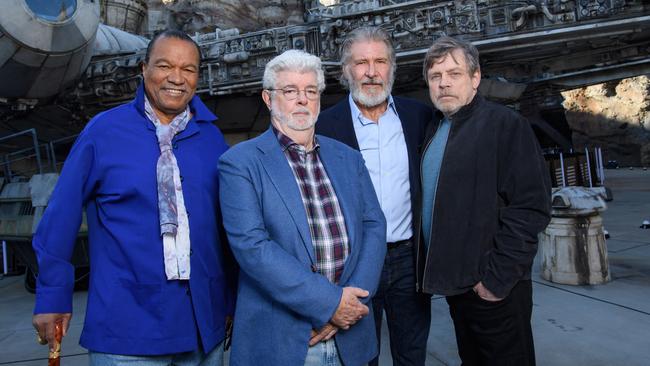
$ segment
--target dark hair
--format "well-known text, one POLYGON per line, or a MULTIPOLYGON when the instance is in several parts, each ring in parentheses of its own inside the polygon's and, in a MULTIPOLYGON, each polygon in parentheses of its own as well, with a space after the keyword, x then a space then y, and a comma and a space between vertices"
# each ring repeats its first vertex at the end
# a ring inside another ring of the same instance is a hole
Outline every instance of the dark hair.
POLYGON ((472 43, 447 36, 442 36, 435 40, 428 50, 425 56, 423 66, 423 72, 424 78, 428 85, 427 74, 428 70, 440 59, 450 54, 455 50, 461 50, 464 54, 470 75, 473 75, 476 71, 480 70, 479 59, 479 54, 477 49, 472 43))
POLYGON ((173 38, 185 41, 193 44, 196 48, 199 59, 198 61, 200 65, 201 59, 201 52, 200 48, 196 42, 189 36, 185 33, 178 30, 168 29, 154 35, 154 36, 148 44, 144 61, 146 63, 148 63, 150 58, 151 53, 157 41, 162 38, 173 38))

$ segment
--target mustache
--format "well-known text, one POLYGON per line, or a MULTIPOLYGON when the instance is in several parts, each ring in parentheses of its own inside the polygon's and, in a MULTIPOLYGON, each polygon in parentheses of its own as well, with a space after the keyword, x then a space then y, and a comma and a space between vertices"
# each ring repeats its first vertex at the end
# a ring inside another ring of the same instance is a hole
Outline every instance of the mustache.
POLYGON ((361 84, 368 84, 379 85, 383 86, 385 84, 384 81, 379 78, 369 78, 365 77, 367 78, 362 79, 360 83, 361 84))
POLYGON ((308 109, 304 107, 301 107, 293 111, 293 114, 298 113, 305 113, 309 115, 311 115, 311 111, 308 109))

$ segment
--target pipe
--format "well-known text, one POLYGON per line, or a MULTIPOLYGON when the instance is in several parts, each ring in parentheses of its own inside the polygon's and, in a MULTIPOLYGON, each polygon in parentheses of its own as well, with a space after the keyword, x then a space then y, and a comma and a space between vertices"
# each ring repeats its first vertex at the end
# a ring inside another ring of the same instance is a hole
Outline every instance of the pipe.
POLYGON ((8 263, 7 248, 6 241, 2 241, 2 246, 3 266, 3 274, 6 276, 8 273, 8 263))

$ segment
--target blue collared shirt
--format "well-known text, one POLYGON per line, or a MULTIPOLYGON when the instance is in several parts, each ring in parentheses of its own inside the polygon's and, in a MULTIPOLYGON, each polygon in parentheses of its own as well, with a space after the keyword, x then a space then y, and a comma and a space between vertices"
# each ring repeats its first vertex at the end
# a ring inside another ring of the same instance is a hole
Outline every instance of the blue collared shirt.
POLYGON ((350 95, 349 100, 354 128, 357 140, 381 207, 387 222, 387 242, 394 242, 411 238, 413 233, 412 226, 411 195, 410 191, 408 153, 401 122, 396 110, 393 98, 389 94, 387 110, 380 116, 378 123, 365 118, 350 95))

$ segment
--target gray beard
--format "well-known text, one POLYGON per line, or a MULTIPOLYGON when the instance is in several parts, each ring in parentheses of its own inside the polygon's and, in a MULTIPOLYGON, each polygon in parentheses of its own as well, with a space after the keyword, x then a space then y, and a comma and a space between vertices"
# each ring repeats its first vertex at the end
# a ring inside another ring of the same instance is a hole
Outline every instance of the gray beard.
POLYGON ((286 126, 295 131, 305 131, 313 128, 317 120, 317 116, 310 116, 310 121, 303 125, 298 124, 289 116, 281 114, 271 110, 271 116, 281 123, 279 124, 286 126))
POLYGON ((365 93, 361 87, 354 81, 349 84, 350 90, 353 100, 357 102, 366 107, 374 107, 384 103, 387 99, 391 91, 394 80, 392 76, 383 86, 381 92, 375 94, 371 94, 365 93))

